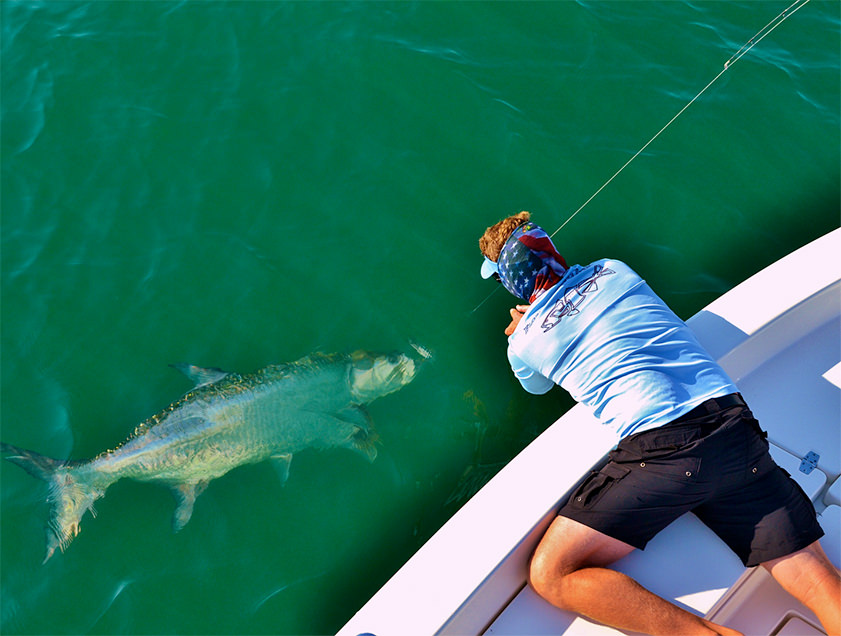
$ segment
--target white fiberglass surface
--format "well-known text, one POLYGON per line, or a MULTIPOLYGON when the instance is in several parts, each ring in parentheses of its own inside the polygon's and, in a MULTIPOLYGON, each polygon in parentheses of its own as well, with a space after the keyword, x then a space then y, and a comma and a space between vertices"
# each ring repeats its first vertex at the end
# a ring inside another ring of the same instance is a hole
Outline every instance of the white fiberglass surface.
POLYGON ((769 432, 769 439, 778 446, 803 459, 811 451, 819 455, 818 466, 833 481, 841 471, 841 390, 824 376, 838 364, 841 353, 841 325, 836 318, 808 334, 744 377, 737 380, 739 386, 763 428, 769 432))

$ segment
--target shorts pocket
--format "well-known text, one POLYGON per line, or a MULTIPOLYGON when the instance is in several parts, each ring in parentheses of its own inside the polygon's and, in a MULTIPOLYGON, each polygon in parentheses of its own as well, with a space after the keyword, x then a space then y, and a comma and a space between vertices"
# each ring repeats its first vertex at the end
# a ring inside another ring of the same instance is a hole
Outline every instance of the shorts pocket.
POLYGON ((769 444, 766 433, 760 429, 757 422, 755 427, 746 429, 747 443, 746 458, 747 478, 757 479, 761 478, 778 468, 771 455, 769 449, 769 444))
POLYGON ((672 459, 665 459, 659 458, 652 460, 648 458, 639 464, 640 469, 652 475, 656 475, 658 479, 662 479, 680 483, 692 483, 701 480, 701 470, 702 458, 698 456, 686 456, 672 459))
POLYGON ((685 450, 692 445, 696 444, 703 436, 702 432, 695 427, 691 430, 661 431, 656 430, 649 436, 639 441, 639 452, 640 458, 649 460, 667 458, 685 450))
POLYGON ((611 455, 612 460, 620 463, 656 460, 668 460, 673 457, 681 455, 693 449, 703 442, 704 434, 699 426, 685 426, 673 427, 669 426, 644 432, 621 441, 611 455))
POLYGON ((610 488, 630 473, 630 469, 626 467, 613 463, 609 463, 598 472, 594 472, 576 489, 571 498, 570 503, 574 508, 586 509, 592 506, 601 499, 610 488))

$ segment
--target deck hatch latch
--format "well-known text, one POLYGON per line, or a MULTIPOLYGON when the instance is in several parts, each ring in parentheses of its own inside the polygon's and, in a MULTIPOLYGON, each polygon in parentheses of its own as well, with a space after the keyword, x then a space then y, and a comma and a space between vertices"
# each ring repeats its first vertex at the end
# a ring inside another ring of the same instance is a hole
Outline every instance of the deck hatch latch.
POLYGON ((799 469, 803 473, 808 475, 816 468, 817 468, 820 457, 816 452, 810 451, 801 462, 799 469))

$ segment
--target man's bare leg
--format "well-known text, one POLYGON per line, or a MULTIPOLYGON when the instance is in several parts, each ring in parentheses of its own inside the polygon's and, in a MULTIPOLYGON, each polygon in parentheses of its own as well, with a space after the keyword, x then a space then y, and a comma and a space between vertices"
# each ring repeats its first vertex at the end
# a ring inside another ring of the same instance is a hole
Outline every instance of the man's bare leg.
POLYGON ((650 592, 629 577, 606 567, 633 551, 633 547, 572 520, 557 516, 541 541, 532 560, 530 571, 530 581, 536 592, 553 604, 563 609, 581 614, 609 626, 653 635, 685 634, 737 636, 739 632, 707 621, 681 608, 650 592))
POLYGON ((780 584, 784 589, 814 612, 830 636, 841 636, 841 576, 838 571, 828 559, 819 542, 815 542, 806 548, 785 557, 767 562, 762 564, 780 584))

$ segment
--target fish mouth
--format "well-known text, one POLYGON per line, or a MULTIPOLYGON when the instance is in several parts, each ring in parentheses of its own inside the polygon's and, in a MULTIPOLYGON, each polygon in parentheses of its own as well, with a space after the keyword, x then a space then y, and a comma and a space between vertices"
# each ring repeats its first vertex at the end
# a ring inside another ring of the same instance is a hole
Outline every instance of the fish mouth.
POLYGON ((420 356, 417 361, 425 361, 433 359, 434 355, 432 351, 426 347, 420 344, 413 340, 410 340, 409 343, 410 347, 420 356))

